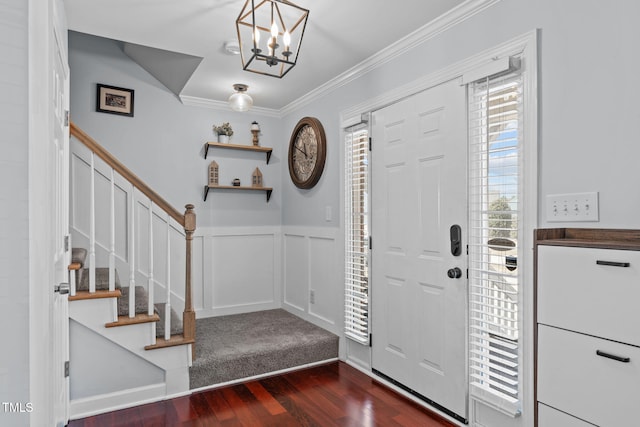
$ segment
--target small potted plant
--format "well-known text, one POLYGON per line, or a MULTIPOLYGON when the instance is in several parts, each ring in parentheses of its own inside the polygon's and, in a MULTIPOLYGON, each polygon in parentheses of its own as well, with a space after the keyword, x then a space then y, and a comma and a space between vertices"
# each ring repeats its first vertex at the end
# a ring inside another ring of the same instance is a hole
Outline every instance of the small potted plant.
POLYGON ((233 130, 231 126, 228 122, 226 122, 219 126, 214 125, 213 127, 214 133, 215 131, 218 136, 218 142, 224 143, 228 143, 229 142, 229 138, 233 135, 233 130))

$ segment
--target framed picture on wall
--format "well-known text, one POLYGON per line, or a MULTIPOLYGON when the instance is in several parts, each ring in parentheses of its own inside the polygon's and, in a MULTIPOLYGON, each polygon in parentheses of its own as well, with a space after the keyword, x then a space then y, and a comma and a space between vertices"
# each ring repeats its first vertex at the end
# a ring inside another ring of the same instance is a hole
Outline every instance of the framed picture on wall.
POLYGON ((97 100, 96 111, 99 112, 122 115, 133 117, 134 113, 134 90, 117 87, 101 84, 97 84, 97 100))

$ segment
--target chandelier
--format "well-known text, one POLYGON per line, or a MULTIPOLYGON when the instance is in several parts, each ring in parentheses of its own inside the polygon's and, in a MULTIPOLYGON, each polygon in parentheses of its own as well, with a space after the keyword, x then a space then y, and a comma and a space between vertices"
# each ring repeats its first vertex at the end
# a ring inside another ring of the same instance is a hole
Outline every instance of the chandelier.
POLYGON ((300 7, 286 0, 247 0, 244 5, 236 21, 241 57, 244 70, 280 78, 287 74, 296 64, 299 50, 305 30, 309 10, 300 7))

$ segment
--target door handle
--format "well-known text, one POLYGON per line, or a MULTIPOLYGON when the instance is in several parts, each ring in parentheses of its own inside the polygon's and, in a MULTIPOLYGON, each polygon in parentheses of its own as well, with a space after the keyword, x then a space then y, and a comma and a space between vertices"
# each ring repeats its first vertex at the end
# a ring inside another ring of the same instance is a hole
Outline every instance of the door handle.
POLYGON ((596 263, 598 265, 608 266, 621 267, 630 267, 630 263, 628 262, 617 262, 613 261, 597 260, 596 263))
POLYGON ((462 277, 462 271, 459 267, 456 267, 449 269, 447 273, 448 277, 452 279, 457 279, 461 277, 462 277))
POLYGON ((604 352, 600 350, 597 350, 596 353, 599 356, 607 358, 618 361, 623 363, 627 363, 631 362, 629 357, 620 356, 604 352))
POLYGON ((460 256, 462 251, 461 236, 461 227, 456 224, 450 227, 450 232, 451 252, 453 256, 460 256))
POLYGON ((68 283, 59 283, 61 284, 55 286, 54 288, 54 292, 58 292, 62 295, 67 294, 69 294, 70 290, 70 284, 68 283))

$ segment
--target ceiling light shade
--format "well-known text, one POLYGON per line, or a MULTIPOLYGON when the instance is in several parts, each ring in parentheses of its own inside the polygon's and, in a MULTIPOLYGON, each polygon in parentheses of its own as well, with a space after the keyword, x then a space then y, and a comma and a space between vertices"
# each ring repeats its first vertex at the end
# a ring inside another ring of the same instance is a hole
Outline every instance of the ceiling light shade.
POLYGON ((307 21, 309 10, 300 7, 286 0, 246 0, 236 22, 242 62, 244 70, 280 78, 287 74, 296 64, 307 21))
POLYGON ((228 102, 232 110, 240 112, 248 111, 253 105, 253 100, 251 96, 246 93, 248 86, 243 84, 234 84, 233 87, 236 92, 229 97, 228 102))
POLYGON ((226 52, 232 55, 236 55, 240 54, 240 49, 238 41, 234 40, 230 40, 232 41, 228 41, 224 44, 224 48, 226 52))

